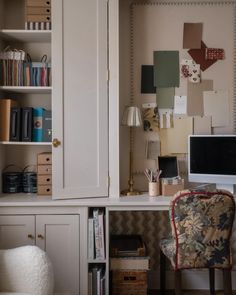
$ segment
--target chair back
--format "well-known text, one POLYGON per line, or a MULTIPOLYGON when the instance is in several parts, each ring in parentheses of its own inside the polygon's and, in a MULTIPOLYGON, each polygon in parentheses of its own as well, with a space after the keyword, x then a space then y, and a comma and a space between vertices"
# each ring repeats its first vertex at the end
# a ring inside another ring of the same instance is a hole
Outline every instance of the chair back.
POLYGON ((231 268, 231 259, 230 240, 235 213, 235 201, 233 196, 230 192, 224 191, 209 192, 184 190, 179 192, 174 197, 170 209, 170 216, 173 236, 176 244, 176 261, 175 265, 176 269, 193 268, 231 268))

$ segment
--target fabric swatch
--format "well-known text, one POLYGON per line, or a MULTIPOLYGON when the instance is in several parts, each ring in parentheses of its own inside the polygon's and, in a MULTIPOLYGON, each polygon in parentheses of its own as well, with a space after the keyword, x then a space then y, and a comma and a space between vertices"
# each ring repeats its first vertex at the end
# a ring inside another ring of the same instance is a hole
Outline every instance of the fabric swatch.
POLYGON ((203 91, 208 91, 213 90, 213 80, 202 80, 201 83, 192 83, 188 81, 187 88, 187 114, 190 116, 203 116, 204 112, 203 105, 203 91))
POLYGON ((215 91, 204 91, 203 95, 204 103, 204 115, 207 116, 212 116, 212 127, 216 127, 227 126, 229 125, 229 116, 230 118, 229 109, 229 91, 225 90, 219 90, 215 91))
POLYGON ((157 88, 156 95, 157 105, 159 109, 162 108, 173 108, 174 106, 174 102, 175 88, 171 87, 167 88, 157 88))
POLYGON ((179 87, 179 51, 155 51, 154 54, 154 85, 159 88, 178 87, 179 87))
POLYGON ((188 147, 188 136, 192 134, 193 128, 193 121, 192 117, 190 117, 178 118, 174 117, 174 126, 173 128, 165 129, 160 129, 159 136, 160 136, 161 146, 161 155, 165 155, 180 153, 180 154, 187 153, 188 147))
POLYGON ((183 48, 188 49, 199 49, 201 48, 202 32, 203 28, 203 24, 201 23, 184 23, 183 34, 183 48))
POLYGON ((156 93, 156 88, 154 85, 154 66, 152 65, 142 65, 141 68, 141 93, 156 93))
POLYGON ((193 83, 200 83, 201 78, 200 73, 200 65, 198 64, 194 64, 196 63, 192 64, 189 68, 189 81, 193 83))
POLYGON ((143 111, 143 125, 144 131, 159 131, 159 119, 158 108, 156 107, 152 107, 154 108, 144 108, 143 111))
POLYGON ((173 109, 159 109, 159 114, 160 128, 172 128, 174 127, 173 122, 173 109))
POLYGON ((191 59, 182 59, 180 66, 180 72, 181 78, 188 78, 190 73, 190 68, 194 63, 195 62, 191 59))
POLYGON ((198 135, 210 135, 211 133, 211 116, 206 116, 200 117, 202 116, 197 116, 193 118, 193 134, 198 135))
POLYGON ((205 53, 205 58, 211 60, 223 60, 225 57, 224 49, 210 48, 206 48, 205 53))
POLYGON ((206 50, 207 46, 205 45, 203 41, 201 41, 201 49, 190 49, 188 52, 195 62, 196 64, 200 64, 200 68, 203 72, 204 71, 216 62, 218 61, 216 60, 214 60, 206 59, 206 50))

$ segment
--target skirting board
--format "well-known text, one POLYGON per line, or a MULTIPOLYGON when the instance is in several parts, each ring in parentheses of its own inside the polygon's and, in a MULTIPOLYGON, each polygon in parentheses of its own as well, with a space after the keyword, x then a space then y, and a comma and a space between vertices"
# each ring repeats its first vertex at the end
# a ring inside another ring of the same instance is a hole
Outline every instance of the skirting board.
MULTIPOLYGON (((183 289, 188 289, 192 290, 196 289, 201 290, 205 290, 209 289, 209 279, 208 270, 184 270, 186 271, 182 271, 182 285, 183 289)), ((148 274, 148 283, 149 289, 159 289, 159 272, 157 271, 150 271, 148 274)), ((215 273, 215 286, 216 290, 222 290, 223 286, 223 284, 222 277, 223 279, 222 273, 220 270, 216 270, 215 273)), ((167 281, 166 282, 166 288, 169 289, 174 289, 174 275, 173 271, 167 271, 166 274, 167 281)), ((233 290, 236 290, 236 270, 232 271, 232 286, 233 290)))

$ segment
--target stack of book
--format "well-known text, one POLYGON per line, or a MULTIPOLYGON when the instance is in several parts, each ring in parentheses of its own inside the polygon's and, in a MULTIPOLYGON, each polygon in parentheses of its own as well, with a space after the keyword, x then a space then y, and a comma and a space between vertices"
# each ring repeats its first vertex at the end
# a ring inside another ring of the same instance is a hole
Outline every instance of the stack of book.
POLYGON ((88 244, 88 258, 91 260, 96 259, 101 260, 105 259, 105 238, 104 217, 104 212, 102 209, 98 209, 94 208, 92 212, 92 216, 90 218, 89 216, 88 225, 88 233, 89 237, 88 244))
POLYGON ((17 142, 21 141, 28 142, 51 142, 52 138, 52 118, 51 111, 40 107, 34 108, 30 107, 26 107, 20 108, 16 100, 8 99, 0 99, 0 141, 12 141, 17 142))
POLYGON ((26 0, 25 3, 25 29, 32 30, 50 30, 51 28, 51 0, 45 0, 47 1, 39 0, 26 0))
POLYGON ((89 269, 88 278, 88 295, 105 295, 105 268, 101 266, 93 266, 93 267, 89 269))

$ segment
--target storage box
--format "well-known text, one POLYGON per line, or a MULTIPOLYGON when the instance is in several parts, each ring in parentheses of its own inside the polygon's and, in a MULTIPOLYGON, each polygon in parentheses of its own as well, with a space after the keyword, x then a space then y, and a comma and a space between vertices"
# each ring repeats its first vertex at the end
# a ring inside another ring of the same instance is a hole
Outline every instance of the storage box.
POLYGON ((38 175, 38 177, 37 181, 38 185, 48 185, 50 184, 51 186, 52 182, 52 176, 50 175, 38 175))
POLYGON ((147 293, 147 271, 141 270, 134 271, 120 270, 115 270, 117 271, 112 271, 112 294, 115 295, 146 295, 147 293))
POLYGON ((181 182, 176 184, 165 184, 165 180, 162 180, 162 186, 161 184, 162 194, 164 196, 172 196, 179 191, 184 189, 184 179, 181 179, 181 182))
POLYGON ((52 193, 52 186, 50 185, 38 185, 37 190, 38 194, 41 195, 51 195, 52 193))
POLYGON ((26 9, 26 14, 29 15, 51 15, 51 8, 49 7, 41 7, 27 6, 26 9))
POLYGON ((52 164, 52 154, 50 153, 41 153, 37 155, 37 164, 40 165, 45 165, 52 164))
POLYGON ((42 7, 50 7, 51 5, 51 0, 26 0, 26 3, 25 1, 26 6, 42 7))

